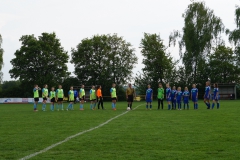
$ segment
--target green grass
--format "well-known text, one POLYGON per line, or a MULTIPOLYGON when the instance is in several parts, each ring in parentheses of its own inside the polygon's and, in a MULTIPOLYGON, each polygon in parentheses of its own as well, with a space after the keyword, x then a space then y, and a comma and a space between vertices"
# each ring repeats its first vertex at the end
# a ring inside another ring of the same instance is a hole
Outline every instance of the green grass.
MULTIPOLYGON (((190 110, 172 111, 166 110, 167 106, 165 101, 165 110, 156 110, 156 102, 153 103, 153 110, 149 111, 145 110, 144 102, 134 102, 133 108, 143 103, 142 106, 121 116, 107 124, 97 129, 74 138, 46 152, 36 156, 30 159, 76 159, 99 160, 103 159, 126 160, 134 159, 138 160, 163 159, 175 160, 210 159, 222 160, 229 159, 240 159, 240 155, 239 151, 240 147, 240 120, 239 116, 240 110, 240 101, 221 101, 220 109, 206 110, 206 106, 201 102, 199 104, 199 110, 192 110, 192 102, 190 110)), ((77 104, 74 111, 59 111, 50 112, 48 104, 48 111, 44 112, 32 112, 33 107, 29 104, 0 104, 0 159, 18 159, 41 150, 70 136, 99 125, 100 124, 126 111, 126 102, 117 102, 117 111, 112 111, 110 102, 105 102, 105 106, 108 110, 97 110, 93 111, 89 110, 89 103, 85 103, 85 111, 78 111, 79 104, 77 104)), ((38 108, 41 108, 39 104, 38 108)))

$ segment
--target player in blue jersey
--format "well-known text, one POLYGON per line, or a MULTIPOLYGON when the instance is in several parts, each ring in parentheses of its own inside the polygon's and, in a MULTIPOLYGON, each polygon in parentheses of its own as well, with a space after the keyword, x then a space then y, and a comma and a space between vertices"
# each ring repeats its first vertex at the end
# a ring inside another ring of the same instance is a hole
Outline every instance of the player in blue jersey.
POLYGON ((181 110, 181 106, 182 94, 181 87, 178 87, 176 94, 176 99, 178 107, 178 110, 181 110))
POLYGON ((189 95, 190 95, 187 87, 185 87, 185 91, 183 93, 183 97, 184 107, 184 111, 186 106, 187 104, 187 108, 189 111, 189 95))
POLYGON ((147 88, 145 97, 146 103, 146 110, 148 110, 148 106, 150 105, 150 111, 152 109, 152 105, 153 95, 153 90, 151 88, 150 84, 148 84, 148 90, 147 88))
POLYGON ((219 101, 219 93, 218 84, 216 83, 214 83, 213 96, 212 109, 214 108, 216 102, 217 104, 217 108, 218 110, 220 106, 219 101))
POLYGON ((171 108, 171 88, 169 84, 167 82, 166 87, 166 99, 168 103, 168 110, 172 109, 171 108))
POLYGON ((191 98, 194 104, 194 109, 198 109, 198 89, 197 89, 195 84, 193 84, 192 87, 193 87, 191 91, 191 98))
POLYGON ((210 90, 211 90, 210 86, 210 82, 208 81, 207 80, 206 84, 204 98, 204 102, 206 105, 208 110, 209 108, 210 110, 210 90))
POLYGON ((177 90, 176 92, 176 88, 177 87, 173 86, 171 92, 171 98, 172 106, 172 110, 175 109, 176 109, 176 97, 175 99, 176 94, 177 90))

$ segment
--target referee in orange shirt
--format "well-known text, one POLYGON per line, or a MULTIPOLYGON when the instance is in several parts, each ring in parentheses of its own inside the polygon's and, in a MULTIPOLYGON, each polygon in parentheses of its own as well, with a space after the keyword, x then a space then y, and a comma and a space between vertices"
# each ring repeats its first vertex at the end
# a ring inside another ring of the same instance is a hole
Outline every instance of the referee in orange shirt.
POLYGON ((100 86, 98 86, 97 94, 98 104, 98 109, 100 109, 100 103, 103 110, 105 109, 103 106, 103 100, 101 88, 101 84, 100 86))
POLYGON ((128 108, 129 106, 132 111, 132 103, 135 96, 135 89, 131 87, 133 86, 130 84, 129 84, 127 89, 126 92, 126 96, 128 104, 128 108))

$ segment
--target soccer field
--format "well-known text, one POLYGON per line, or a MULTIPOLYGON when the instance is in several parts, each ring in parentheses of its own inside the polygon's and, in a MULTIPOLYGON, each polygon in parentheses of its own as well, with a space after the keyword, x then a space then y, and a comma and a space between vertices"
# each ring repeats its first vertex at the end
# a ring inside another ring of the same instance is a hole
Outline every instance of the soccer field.
MULTIPOLYGON (((41 111, 37 112, 33 112, 33 105, 27 104, 0 104, 0 159, 19 159, 34 154, 30 159, 82 159, 91 160, 112 159, 127 160, 134 159, 138 160, 163 159, 173 159, 177 160, 196 159, 240 159, 240 128, 239 130, 240 120, 239 116, 240 110, 240 101, 220 101, 220 110, 207 110, 205 105, 201 101, 199 104, 199 110, 193 110, 192 103, 190 103, 190 110, 167 110, 167 105, 165 101, 164 110, 156 110, 157 105, 155 101, 153 104, 153 110, 146 111, 144 102, 134 102, 133 107, 137 109, 130 111, 126 111, 127 102, 117 102, 117 111, 111 111, 111 102, 104 102, 106 110, 89 110, 90 103, 85 103, 84 107, 85 111, 79 111, 79 104, 74 105, 74 111, 49 111, 49 104, 46 112, 41 111), (76 137, 67 138, 74 135, 76 137)), ((41 110, 41 105, 38 105, 38 109, 41 110)), ((68 104, 64 104, 65 109, 68 104)))

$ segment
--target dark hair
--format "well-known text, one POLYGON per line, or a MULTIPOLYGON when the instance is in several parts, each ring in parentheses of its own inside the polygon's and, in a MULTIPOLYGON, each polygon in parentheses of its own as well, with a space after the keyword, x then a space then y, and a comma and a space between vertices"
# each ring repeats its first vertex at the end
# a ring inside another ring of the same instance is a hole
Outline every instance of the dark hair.
POLYGON ((215 87, 218 88, 218 83, 215 83, 215 87))

